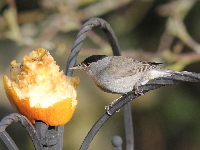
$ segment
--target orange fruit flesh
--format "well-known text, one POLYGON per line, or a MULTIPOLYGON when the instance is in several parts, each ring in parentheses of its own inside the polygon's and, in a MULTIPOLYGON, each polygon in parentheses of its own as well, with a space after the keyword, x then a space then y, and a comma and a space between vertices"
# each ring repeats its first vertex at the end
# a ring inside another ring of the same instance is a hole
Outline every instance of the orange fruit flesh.
POLYGON ((23 63, 17 63, 15 60, 11 62, 11 66, 10 79, 6 76, 3 77, 6 94, 10 102, 17 111, 21 114, 25 116, 34 124, 36 120, 40 120, 44 122, 49 125, 54 126, 63 125, 69 121, 72 117, 76 108, 77 104, 76 98, 77 94, 76 89, 75 89, 79 82, 79 77, 71 77, 65 76, 63 72, 59 72, 59 68, 56 64, 49 52, 41 48, 31 52, 29 56, 24 56, 23 63))

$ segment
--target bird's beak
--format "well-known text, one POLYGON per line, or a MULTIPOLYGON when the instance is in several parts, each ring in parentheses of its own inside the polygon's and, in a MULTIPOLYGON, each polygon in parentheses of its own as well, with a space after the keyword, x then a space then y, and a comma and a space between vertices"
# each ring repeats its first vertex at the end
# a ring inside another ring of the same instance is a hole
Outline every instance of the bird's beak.
POLYGON ((76 69, 83 70, 84 67, 80 65, 77 65, 68 69, 76 69))

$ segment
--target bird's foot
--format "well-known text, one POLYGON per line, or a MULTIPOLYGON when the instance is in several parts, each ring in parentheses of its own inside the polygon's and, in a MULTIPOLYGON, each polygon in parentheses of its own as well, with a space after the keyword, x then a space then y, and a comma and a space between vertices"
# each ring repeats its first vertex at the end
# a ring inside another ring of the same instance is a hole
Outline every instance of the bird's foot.
POLYGON ((134 89, 134 93, 137 97, 138 96, 144 95, 143 90, 140 90, 138 86, 138 85, 137 83, 134 87, 135 91, 134 89))
MULTIPOLYGON (((106 112, 107 114, 111 116, 112 115, 109 111, 115 104, 122 96, 117 99, 113 101, 107 106, 105 106, 106 112)), ((120 109, 116 111, 117 112, 121 111, 120 110, 120 109)))
POLYGON ((105 105, 106 113, 111 116, 112 114, 108 111, 114 106, 112 106, 109 104, 110 105, 106 106, 105 105))
POLYGON ((134 92, 135 95, 139 96, 144 95, 143 90, 136 89, 134 92))

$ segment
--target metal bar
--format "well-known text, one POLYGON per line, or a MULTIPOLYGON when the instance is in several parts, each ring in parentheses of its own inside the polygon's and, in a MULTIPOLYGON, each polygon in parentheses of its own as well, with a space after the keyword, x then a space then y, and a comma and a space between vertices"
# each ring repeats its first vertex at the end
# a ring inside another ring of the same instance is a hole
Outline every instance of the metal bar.
POLYGON ((15 143, 6 131, 2 131, 4 132, 0 132, 0 137, 3 141, 5 145, 6 145, 9 150, 19 150, 16 144, 15 143))
POLYGON ((126 104, 125 104, 123 108, 124 110, 124 124, 126 139, 126 150, 134 150, 134 134, 133 127, 132 118, 131 107, 130 102, 126 104))
POLYGON ((26 129, 30 136, 32 141, 33 141, 33 142, 35 149, 39 150, 43 150, 43 148, 40 141, 36 131, 32 124, 30 123, 28 119, 26 119, 26 117, 16 113, 12 113, 14 114, 11 114, 3 118, 0 123, 0 134, 3 131, 5 131, 6 127, 12 123, 14 120, 14 122, 18 122, 26 129))
POLYGON ((106 113, 101 117, 100 117, 98 121, 96 122, 88 133, 83 142, 79 150, 87 150, 91 142, 96 134, 103 125, 111 116, 106 113))

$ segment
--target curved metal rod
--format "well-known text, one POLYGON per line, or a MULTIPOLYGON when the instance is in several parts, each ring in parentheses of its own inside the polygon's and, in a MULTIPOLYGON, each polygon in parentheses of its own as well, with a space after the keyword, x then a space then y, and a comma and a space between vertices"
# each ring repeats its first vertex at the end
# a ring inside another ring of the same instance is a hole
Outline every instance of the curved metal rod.
POLYGON ((2 131, 1 133, 0 131, 0 137, 3 141, 9 150, 19 150, 16 144, 15 143, 6 131, 2 131))
MULTIPOLYGON (((92 141, 94 137, 99 130, 103 125, 111 116, 106 113, 101 117, 99 119, 91 129, 88 133, 85 139, 80 148, 80 150, 87 150, 91 141, 92 141)), ((115 103, 114 107, 112 107, 109 111, 111 115, 112 113, 112 115, 118 110, 126 104, 132 100, 138 97, 134 92, 132 92, 130 93, 125 95, 119 98, 117 102, 115 103)), ((155 86, 154 89, 152 86, 152 90, 159 87, 155 86)), ((145 93, 148 91, 144 91, 143 89, 143 93, 145 93)), ((159 85, 157 86, 161 86, 163 85, 159 85)))
MULTIPOLYGON (((68 68, 75 66, 77 58, 78 53, 80 52, 81 48, 83 42, 86 37, 87 32, 91 30, 94 27, 99 26, 105 33, 108 39, 113 51, 113 55, 117 56, 121 55, 120 50, 120 48, 116 37, 112 29, 108 23, 104 20, 99 18, 92 18, 84 24, 82 28, 79 32, 77 36, 76 40, 73 46, 69 57, 68 60, 66 71, 66 75, 69 76, 71 76, 73 72, 73 70, 68 68)), ((126 141, 128 141, 127 144, 128 144, 127 147, 133 147, 133 139, 134 141, 133 135, 132 116, 131 112, 131 108, 129 104, 127 104, 126 106, 125 104, 124 115, 127 117, 124 117, 125 130, 128 129, 128 130, 126 133, 126 141)), ((87 141, 89 142, 90 143, 92 141, 88 141, 86 135, 86 137, 83 143, 87 141)))
POLYGON ((66 73, 64 73, 68 76, 72 76, 73 72, 73 69, 68 69, 70 68, 74 66, 75 66, 77 60, 77 56, 81 49, 82 44, 85 38, 86 38, 87 32, 91 30, 93 27, 97 27, 98 26, 103 29, 104 33, 105 32, 110 44, 112 44, 111 45, 113 52, 114 55, 119 56, 121 54, 120 51, 119 45, 116 37, 112 29, 108 23, 104 20, 99 18, 92 18, 84 24, 82 28, 79 32, 77 36, 68 59, 66 70, 66 73))
POLYGON ((124 121, 124 127, 126 139, 126 150, 134 150, 134 136, 133 123, 132 116, 131 105, 129 101, 128 103, 124 105, 123 109, 124 121))
MULTIPOLYGON (((35 149, 39 150, 43 150, 43 148, 41 144, 36 131, 32 124, 26 119, 27 118, 19 114, 15 113, 14 113, 12 114, 11 114, 3 118, 0 123, 0 133, 4 132, 7 126, 11 124, 13 122, 18 122, 26 129, 30 136, 32 141, 33 141, 33 142, 35 149)), ((13 144, 11 139, 10 136, 7 136, 7 137, 10 142, 10 144, 11 144, 15 147, 13 144)))
MULTIPOLYGON (((139 90, 142 90, 144 94, 145 93, 151 90, 152 90, 162 87, 160 86, 175 84, 182 82, 200 82, 200 73, 189 73, 187 77, 187 75, 183 76, 179 75, 174 75, 170 77, 166 78, 157 79, 153 81, 152 81, 148 84, 139 87, 139 90)), ((103 125, 111 116, 109 116, 106 114, 104 114, 95 124, 91 129, 86 137, 84 142, 81 146, 80 150, 84 150, 88 149, 90 143, 98 131, 103 125)), ((124 95, 120 98, 118 100, 114 105, 109 111, 112 115, 113 114, 122 107, 126 104, 128 103, 139 96, 141 95, 135 95, 135 93, 133 92, 127 93, 129 94, 124 95)))
MULTIPOLYGON (((66 69, 65 75, 70 76, 72 76, 73 72, 73 69, 68 69, 70 68, 74 66, 75 66, 77 59, 78 53, 80 52, 81 48, 83 42, 86 37, 88 31, 89 31, 94 27, 100 26, 106 34, 107 37, 112 48, 113 52, 113 54, 117 56, 120 55, 120 50, 118 42, 116 37, 112 29, 108 23, 104 20, 99 18, 92 18, 84 24, 82 28, 79 32, 73 45, 72 48, 71 52, 69 56, 67 64, 66 69)), ((64 127, 62 126, 58 126, 59 136, 59 142, 61 143, 63 136, 64 131, 64 127)))
MULTIPOLYGON (((111 116, 106 113, 104 115, 99 118, 99 119, 94 125, 88 133, 85 139, 80 148, 80 150, 87 150, 91 141, 92 141, 94 137, 99 130, 103 125, 111 116)), ((112 108, 110 108, 109 113, 113 115, 114 113, 126 104, 132 100, 138 97, 134 92, 127 94, 119 98, 118 100, 112 108)), ((162 85, 158 85, 154 87, 153 85, 152 88, 151 90, 155 89, 163 85, 161 84, 162 85)), ((148 92, 143 90, 143 93, 148 92)))

